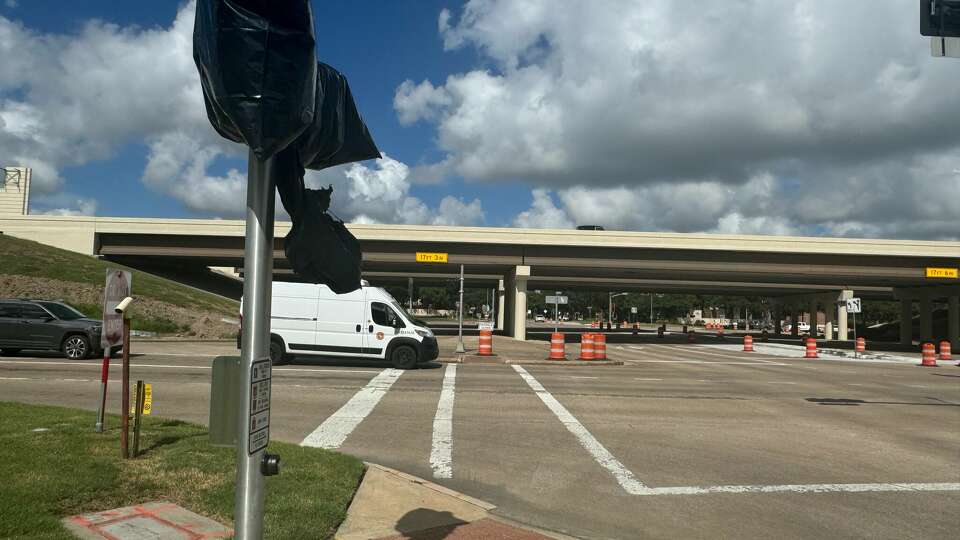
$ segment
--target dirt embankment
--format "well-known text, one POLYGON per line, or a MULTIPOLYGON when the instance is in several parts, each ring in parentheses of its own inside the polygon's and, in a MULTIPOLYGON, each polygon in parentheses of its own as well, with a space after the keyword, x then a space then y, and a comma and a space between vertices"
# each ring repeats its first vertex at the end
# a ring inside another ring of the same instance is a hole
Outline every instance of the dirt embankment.
MULTIPOLYGON (((197 311, 151 298, 146 298, 133 294, 136 301, 132 316, 134 320, 141 319, 146 330, 157 330, 166 335, 186 336, 204 339, 213 338, 227 338, 235 336, 238 329, 237 325, 224 322, 220 319, 227 317, 235 319, 237 315, 201 310, 197 311)), ((102 306, 103 290, 99 287, 78 283, 18 275, 0 275, 0 297, 13 298, 30 298, 60 300, 75 306, 89 314, 88 306, 102 306)))

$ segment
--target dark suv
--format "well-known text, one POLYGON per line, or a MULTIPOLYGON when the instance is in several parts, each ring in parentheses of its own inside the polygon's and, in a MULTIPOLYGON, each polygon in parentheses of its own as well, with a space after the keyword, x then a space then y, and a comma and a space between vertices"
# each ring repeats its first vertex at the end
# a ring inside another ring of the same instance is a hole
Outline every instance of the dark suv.
POLYGON ((0 299, 0 353, 6 356, 16 355, 20 350, 59 350, 69 359, 84 359, 98 353, 100 349, 102 321, 90 319, 75 309, 61 302, 41 300, 22 300, 0 299))

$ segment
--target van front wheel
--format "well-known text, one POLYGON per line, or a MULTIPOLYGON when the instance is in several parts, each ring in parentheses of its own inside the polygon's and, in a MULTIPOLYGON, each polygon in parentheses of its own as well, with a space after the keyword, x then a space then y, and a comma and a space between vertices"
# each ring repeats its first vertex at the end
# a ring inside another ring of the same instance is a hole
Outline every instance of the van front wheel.
POLYGON ((391 356, 391 361, 394 367, 400 369, 413 369, 417 363, 417 353, 411 346, 405 345, 400 345, 393 350, 391 356))
POLYGON ((272 365, 282 365, 288 362, 289 359, 285 351, 284 345, 278 341, 272 339, 270 346, 270 357, 272 365))

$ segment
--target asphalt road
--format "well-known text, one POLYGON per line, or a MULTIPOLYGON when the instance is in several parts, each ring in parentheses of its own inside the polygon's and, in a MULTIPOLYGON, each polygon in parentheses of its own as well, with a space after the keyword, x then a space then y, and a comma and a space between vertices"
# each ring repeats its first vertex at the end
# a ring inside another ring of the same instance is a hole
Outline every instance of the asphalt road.
MULTIPOLYGON (((400 372, 372 364, 333 365, 306 363, 274 368, 272 438, 295 442, 310 441, 415 474, 496 504, 503 516, 583 538, 957 538, 960 528, 960 369, 951 363, 938 368, 750 355, 698 344, 612 346, 607 354, 626 363, 622 366, 587 367, 438 364, 429 369, 400 372)), ((136 343, 131 377, 154 383, 154 414, 207 423, 211 355, 233 352, 228 344, 192 344, 136 343)), ((73 362, 52 358, 0 358, 0 399, 96 409, 100 361, 73 362)), ((110 399, 113 412, 119 408, 119 384, 112 383, 110 399)), ((111 377, 120 378, 115 361, 111 377)))

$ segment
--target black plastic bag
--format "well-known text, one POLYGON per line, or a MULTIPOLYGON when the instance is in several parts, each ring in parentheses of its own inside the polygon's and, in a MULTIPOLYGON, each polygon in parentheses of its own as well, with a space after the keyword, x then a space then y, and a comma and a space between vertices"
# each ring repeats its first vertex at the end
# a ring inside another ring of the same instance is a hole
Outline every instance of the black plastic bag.
POLYGON ((304 183, 305 168, 321 169, 340 164, 382 157, 357 109, 345 77, 330 66, 320 63, 317 67, 317 94, 315 102, 316 115, 313 125, 293 144, 276 156, 274 164, 281 201, 293 221, 293 226, 285 241, 286 256, 296 274, 307 281, 326 284, 339 295, 360 288, 360 274, 361 252, 359 242, 340 221, 327 214, 333 189, 316 190, 306 189, 304 183))
POLYGON ((316 57, 312 13, 309 0, 198 0, 194 33, 194 58, 199 71, 208 118, 218 133, 229 140, 246 144, 259 159, 265 160, 289 145, 313 123, 316 94, 316 57))
MULTIPOLYGON (((332 192, 332 186, 321 190, 305 189, 288 191, 287 196, 294 195, 299 203, 298 216, 293 219, 293 226, 285 239, 285 254, 295 273, 311 282, 324 283, 335 293, 342 294, 352 292, 361 286, 361 249, 359 241, 348 231, 342 221, 334 218, 327 213, 332 192)), ((284 191, 280 191, 285 207, 290 199, 284 197, 284 191)))
POLYGON ((358 111, 346 78, 338 71, 330 66, 321 62, 317 67, 316 97, 314 108, 316 112, 312 128, 306 131, 297 142, 302 165, 308 169, 319 170, 341 164, 382 157, 358 111))

